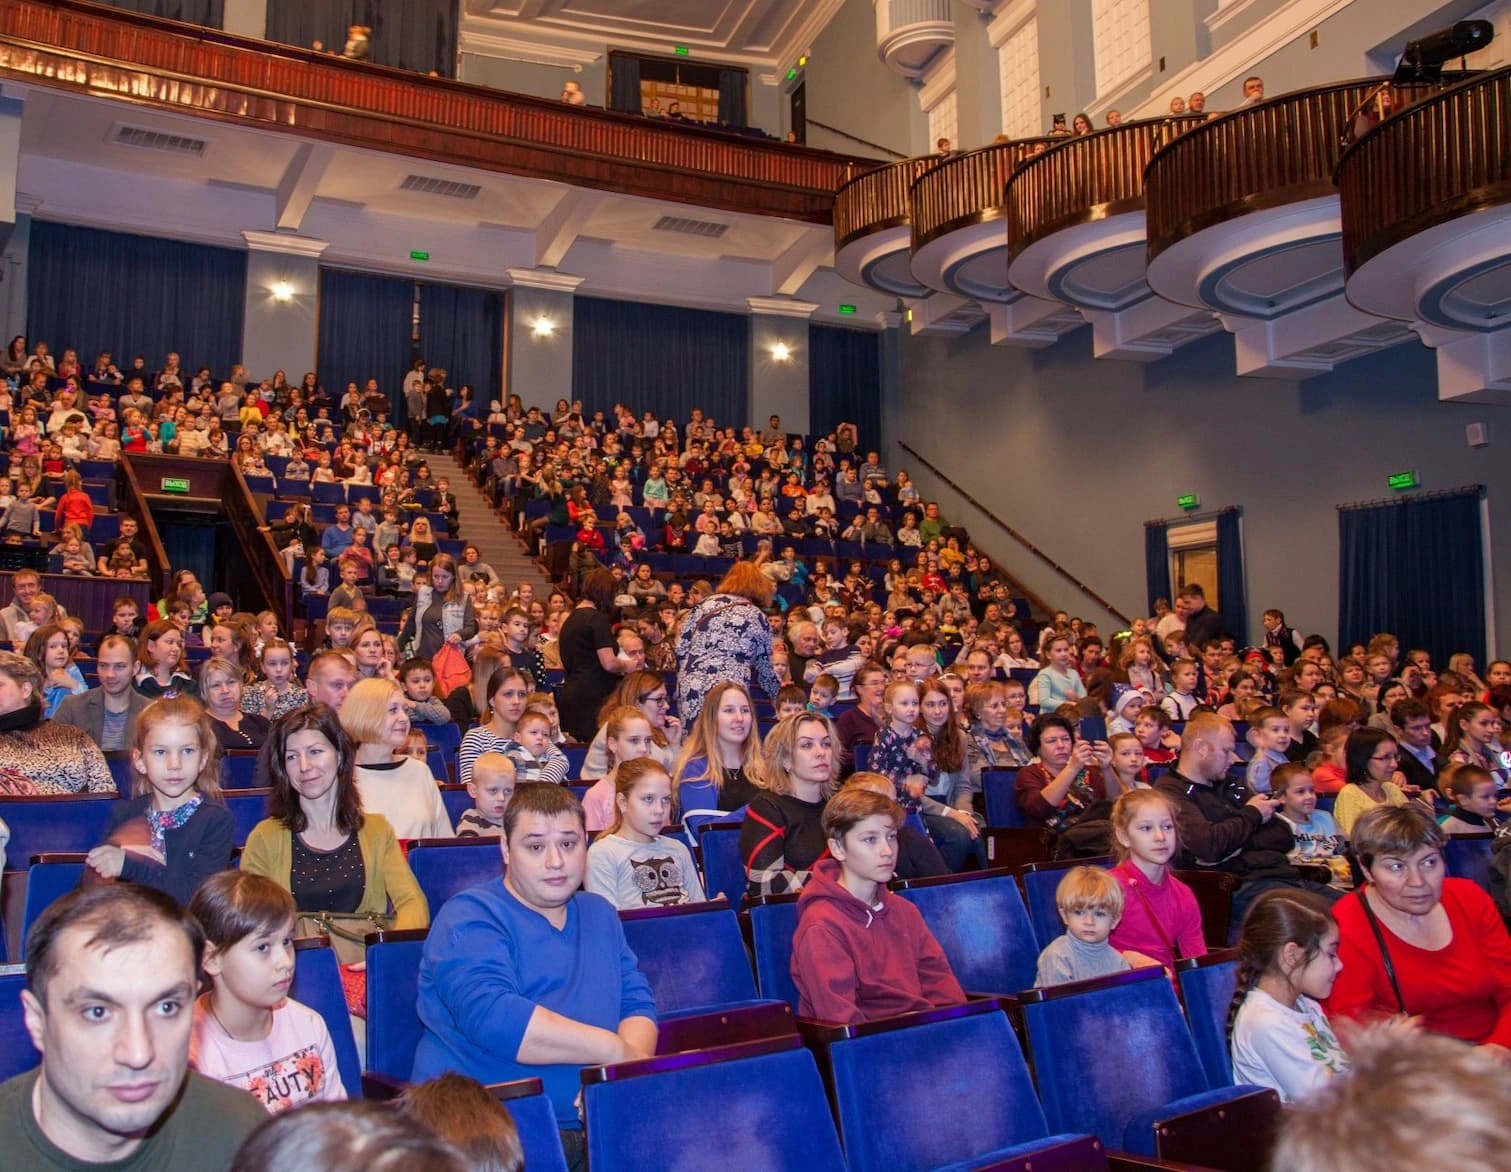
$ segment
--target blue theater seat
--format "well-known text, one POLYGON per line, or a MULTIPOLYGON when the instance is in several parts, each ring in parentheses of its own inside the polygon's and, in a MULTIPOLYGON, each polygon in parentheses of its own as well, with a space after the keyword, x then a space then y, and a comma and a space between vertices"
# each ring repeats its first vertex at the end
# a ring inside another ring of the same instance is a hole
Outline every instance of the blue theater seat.
POLYGON ((943 950, 959 982, 967 992, 991 996, 1010 995, 1033 986, 1040 949, 1016 880, 1009 870, 988 870, 959 875, 900 881, 894 885, 902 897, 915 904, 943 950))
POLYGON ((1109 867, 1112 861, 1108 856, 1061 862, 1032 863, 1021 867, 1018 872, 1026 903, 1040 949, 1045 948, 1065 931, 1058 909, 1055 896, 1059 884, 1067 871, 1077 866, 1109 867))
POLYGON ((32 855, 53 852, 85 852, 102 842, 111 809, 118 797, 112 794, 52 797, 0 797, 0 818, 11 831, 8 854, 12 859, 29 861, 32 855))
POLYGON ((41 1056, 32 1044, 25 1027, 20 993, 26 986, 24 966, 20 965, 0 966, 0 1082, 32 1069, 40 1064, 41 1056))
POLYGON ((1217 1089, 1233 1085, 1234 1077, 1227 1028, 1227 1022, 1237 982, 1237 952, 1227 949, 1177 961, 1176 972, 1189 1029, 1210 1088, 1217 1089))
POLYGON ((1001 1004, 988 1000, 848 1027, 813 1028, 804 1032, 830 1074, 834 1106, 849 1172, 928 1172, 943 1168, 981 1168, 1009 1160, 1043 1156, 1045 1168, 1084 1168, 1104 1166, 1100 1144, 1090 1135, 1051 1135, 1021 1050, 1001 1004))
MULTIPOLYGON (((515 1124, 526 1168, 531 1172, 567 1172, 553 1106, 544 1093, 542 1081, 536 1077, 489 1085, 486 1089, 509 1113, 515 1124)), ((364 1076, 363 1097, 373 1101, 391 1101, 404 1092, 408 1079, 391 1078, 377 1073, 364 1076)))
POLYGON ((503 867, 500 843, 496 838, 469 838, 461 839, 432 838, 415 840, 410 844, 407 859, 410 869, 426 897, 433 917, 450 897, 461 891, 502 876, 503 867))
POLYGON ((1207 1167, 1231 1167, 1234 1153, 1242 1153, 1243 1167, 1261 1167, 1281 1105, 1275 1092, 1247 1086, 1211 1090, 1170 982, 1160 968, 1145 968, 1100 979, 1032 990, 1021 995, 1022 1014, 1041 1101, 1052 1130, 1091 1132, 1109 1148, 1207 1167))
POLYGON ((795 930, 798 922, 797 901, 800 893, 762 895, 750 901, 746 912, 750 925, 758 988, 762 997, 785 1000, 796 1014, 799 1008, 800 995, 790 972, 795 930))
POLYGON ((1453 877, 1469 879, 1488 892, 1490 887, 1492 848, 1496 835, 1490 832, 1448 836, 1444 849, 1444 855, 1447 874, 1453 877))
POLYGON ((220 783, 223 789, 232 789, 245 790, 253 787, 259 754, 254 751, 231 751, 223 755, 220 764, 220 783))
POLYGON ((454 826, 463 813, 472 808, 474 803, 464 785, 447 783, 439 786, 448 815, 454 826))
POLYGON ((745 867, 740 855, 739 841, 742 822, 710 822, 698 829, 697 836, 702 862, 705 893, 711 898, 722 895, 734 906, 738 907, 746 893, 748 885, 745 867))
POLYGON ((607 1066, 584 1068, 582 1075, 589 1166, 619 1172, 665 1172, 669 1169, 801 1169, 805 1172, 844 1172, 845 1165, 814 1057, 793 1036, 607 1066))
POLYGON ((24 955, 26 939, 34 923, 50 905, 78 887, 84 871, 84 853, 44 853, 33 855, 28 870, 22 922, 22 950, 24 955))
POLYGON ((268 800, 271 790, 265 788, 240 790, 225 793, 222 799, 232 814, 235 821, 235 846, 244 846, 248 835, 257 824, 268 816, 267 809, 268 800))
POLYGON ((651 987, 658 1014, 704 1010, 756 1000, 757 990, 735 912, 724 899, 706 903, 619 911, 628 943, 651 987))
POLYGON ((1014 828, 1024 826, 1024 818, 1016 802, 1015 793, 1018 768, 982 769, 981 780, 986 807, 987 822, 989 826, 1014 828))
POLYGON ((418 974, 427 930, 390 930, 369 934, 366 947, 368 1012, 367 1041, 367 1069, 396 1079, 407 1080, 413 1068, 414 1054, 423 1030, 417 1011, 418 974))
POLYGON ((340 975, 338 958, 326 936, 297 938, 294 979, 288 993, 291 997, 320 1015, 330 1033, 336 1054, 341 1081, 349 1097, 358 1099, 362 1093, 361 1066, 340 975))

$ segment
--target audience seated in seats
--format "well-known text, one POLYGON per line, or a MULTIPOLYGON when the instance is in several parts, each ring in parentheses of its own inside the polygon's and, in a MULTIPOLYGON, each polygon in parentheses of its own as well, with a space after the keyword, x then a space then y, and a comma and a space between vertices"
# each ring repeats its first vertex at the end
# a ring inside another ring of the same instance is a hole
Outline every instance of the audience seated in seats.
POLYGON ((201 664, 198 675, 197 690, 202 699, 215 739, 222 750, 259 750, 266 739, 270 725, 264 716, 247 713, 244 707, 243 671, 239 665, 226 658, 213 656, 201 664))
POLYGON ((822 815, 821 830, 827 841, 827 857, 816 862, 799 898, 799 922, 793 939, 792 976, 800 995, 799 1016, 852 1025, 905 1013, 965 1003, 965 996, 943 952, 915 906, 887 889, 898 862, 898 833, 905 811, 891 798, 860 787, 848 787, 829 801, 822 815))
POLYGON ((816 713, 787 716, 765 738, 759 781, 761 789, 747 804, 739 841, 750 895, 777 894, 801 890, 816 862, 830 853, 821 820, 825 802, 836 787, 835 739, 831 722, 816 713))
POLYGON ((1119 796, 1111 811, 1112 847, 1116 863, 1109 874, 1123 890, 1122 915, 1110 934, 1113 946, 1125 952, 1143 955, 1173 971, 1176 960, 1204 956, 1207 951, 1198 904, 1190 888, 1171 872, 1170 864, 1180 849, 1174 805, 1165 793, 1151 789, 1133 789, 1119 796))
POLYGON ((304 924, 321 929, 345 959, 360 960, 362 936, 374 927, 426 928, 431 920, 426 900, 406 863, 391 825, 382 815, 364 813, 354 777, 355 749, 335 712, 321 702, 289 713, 275 722, 263 751, 270 780, 269 817, 252 828, 240 860, 240 870, 267 876, 292 893, 304 924))
POLYGON ((580 804, 562 787, 533 782, 519 787, 506 812, 503 851, 505 875, 453 897, 442 909, 427 940, 420 968, 418 1010, 423 1027, 412 1075, 419 1082, 452 1070, 487 1084, 526 1077, 541 1077, 555 1110, 570 1168, 583 1168, 583 1139, 577 1105, 580 1067, 650 1057, 656 1049, 656 1015, 650 988, 628 947, 614 907, 600 897, 580 890, 586 867, 586 836, 580 804))
POLYGON ((211 988, 195 1001, 189 1059, 193 1070, 253 1094, 272 1115, 313 1102, 343 1100, 348 1096, 340 1077, 334 1045, 323 1019, 317 1013, 287 996, 297 959, 293 943, 298 912, 289 892, 266 877, 242 871, 223 870, 206 880, 195 893, 187 909, 205 935, 205 952, 201 966, 211 988))
POLYGON ((683 744, 673 771, 675 805, 685 830, 693 835, 703 823, 738 814, 759 791, 762 747, 753 704, 747 690, 734 681, 717 684, 706 696, 697 718, 683 744))
POLYGON ((601 895, 622 910, 702 902, 706 896, 689 849, 680 840, 662 834, 672 816, 672 781, 664 766, 650 756, 617 764, 614 770, 615 818, 588 850, 585 889, 601 895))
POLYGON ((72 726, 80 730, 96 745, 107 752, 126 750, 134 743, 136 721, 151 701, 131 685, 134 663, 134 645, 129 637, 119 634, 108 634, 101 640, 97 650, 96 671, 99 686, 64 698, 51 718, 54 724, 72 726))
POLYGON ((116 788, 102 751, 82 728, 43 719, 43 680, 38 666, 25 656, 0 650, 0 777, 6 793, 56 795, 79 793, 113 793, 116 788))
POLYGON ((460 815, 456 823, 457 838, 501 837, 504 814, 518 784, 515 766, 508 756, 501 753, 491 752, 480 755, 473 763, 472 776, 465 786, 475 805, 460 815))
POLYGON ((610 710, 604 723, 606 751, 610 764, 609 771, 584 793, 582 801, 587 829, 591 834, 606 830, 616 821, 617 770, 621 764, 651 756, 652 738, 650 721, 638 708, 622 706, 610 710))
POLYGON ((166 894, 135 884, 108 884, 72 892, 43 912, 29 935, 21 1010, 29 1039, 41 1054, 40 1066, 0 1083, 0 1148, 15 1168, 61 1171, 98 1166, 150 1168, 171 1172, 220 1172, 230 1167, 236 1150, 267 1116, 252 1096, 189 1070, 188 1059, 203 942, 200 927, 166 894))
POLYGON ((435 779, 428 765, 404 754, 404 744, 411 728, 402 690, 392 679, 360 679, 352 688, 340 710, 340 721, 354 748, 355 783, 363 811, 384 817, 395 835, 402 839, 452 837, 454 832, 435 779))
POLYGON ((1159 962, 1136 952, 1122 951, 1109 942, 1109 937, 1121 921, 1124 909, 1124 890, 1117 879, 1100 868, 1079 866, 1067 871, 1056 889, 1055 903, 1066 932, 1048 945, 1039 955, 1035 985, 1042 987, 1092 979, 1159 962))
POLYGON ((669 771, 674 765, 682 739, 683 727, 681 721, 671 714, 671 698, 669 688, 662 676, 656 672, 638 669, 624 676, 601 709, 599 715, 599 727, 590 744, 578 776, 584 782, 597 780, 605 775, 609 767, 605 745, 607 715, 612 709, 623 706, 637 707, 650 722, 652 738, 651 756, 669 771))

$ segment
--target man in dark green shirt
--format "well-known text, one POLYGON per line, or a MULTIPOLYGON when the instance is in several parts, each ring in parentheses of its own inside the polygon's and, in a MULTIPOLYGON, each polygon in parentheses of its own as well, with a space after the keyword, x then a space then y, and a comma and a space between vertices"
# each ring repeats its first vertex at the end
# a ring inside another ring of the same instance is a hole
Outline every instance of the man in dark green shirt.
POLYGON ((47 909, 28 937, 27 988, 21 995, 26 1029, 42 1059, 40 1067, 0 1084, 0 1147, 6 1167, 81 1172, 105 1166, 121 1172, 218 1172, 228 1167, 240 1144, 268 1116, 249 1094, 188 1071, 188 1050, 203 942, 198 930, 167 895, 131 884, 114 884, 75 891, 47 909))

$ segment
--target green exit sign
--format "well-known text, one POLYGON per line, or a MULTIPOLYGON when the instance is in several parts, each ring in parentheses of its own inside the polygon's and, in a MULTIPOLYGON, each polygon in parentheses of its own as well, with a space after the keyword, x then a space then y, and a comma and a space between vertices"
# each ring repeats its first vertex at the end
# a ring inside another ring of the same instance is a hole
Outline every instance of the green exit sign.
POLYGON ((1388 478, 1388 485, 1392 490, 1403 491, 1419 487, 1419 479, 1415 470, 1393 473, 1388 478))
POLYGON ((680 56, 690 56, 690 47, 682 45, 678 45, 674 47, 674 54, 680 56))
POLYGON ((1193 509, 1199 507, 1199 498, 1197 494, 1185 494, 1178 496, 1177 501, 1178 507, 1184 510, 1193 509))
POLYGON ((430 257, 429 251, 416 250, 412 250, 409 255, 411 260, 418 261, 428 261, 430 257))
POLYGON ((160 485, 162 492, 186 494, 190 492, 190 480, 186 478, 165 477, 161 479, 160 485))
POLYGON ((857 311, 857 307, 852 304, 842 304, 837 308, 840 315, 855 315, 857 311))

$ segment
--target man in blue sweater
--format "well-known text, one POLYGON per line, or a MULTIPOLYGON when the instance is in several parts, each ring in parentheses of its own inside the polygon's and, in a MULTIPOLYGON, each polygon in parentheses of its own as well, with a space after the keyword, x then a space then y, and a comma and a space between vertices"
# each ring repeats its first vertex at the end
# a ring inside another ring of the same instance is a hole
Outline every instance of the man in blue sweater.
POLYGON ((411 1077, 416 1083, 453 1070, 488 1084, 529 1077, 540 1077, 555 1109, 570 1170, 584 1166, 583 1136, 578 1112, 579 1068, 653 1056, 657 1035, 653 997, 611 903, 580 890, 587 864, 583 807, 565 787, 543 783, 520 784, 506 809, 502 845, 506 875, 454 896, 438 913, 428 935, 419 974, 418 1011, 424 1028, 411 1077))

